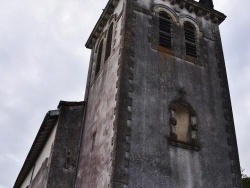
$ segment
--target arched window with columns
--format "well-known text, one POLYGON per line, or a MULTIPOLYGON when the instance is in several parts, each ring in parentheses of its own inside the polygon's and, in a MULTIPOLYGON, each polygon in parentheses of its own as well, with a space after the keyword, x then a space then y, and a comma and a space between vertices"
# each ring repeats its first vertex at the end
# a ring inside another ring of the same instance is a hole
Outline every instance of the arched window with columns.
POLYGON ((181 98, 174 101, 170 104, 170 131, 170 140, 169 140, 171 145, 178 146, 184 148, 195 150, 199 150, 198 138, 197 131, 197 117, 195 112, 193 108, 182 98, 181 98))

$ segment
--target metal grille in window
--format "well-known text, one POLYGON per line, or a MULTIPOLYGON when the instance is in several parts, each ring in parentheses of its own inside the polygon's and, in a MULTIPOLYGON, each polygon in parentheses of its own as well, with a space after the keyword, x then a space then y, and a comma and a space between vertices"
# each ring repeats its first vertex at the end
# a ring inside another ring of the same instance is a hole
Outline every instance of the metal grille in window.
POLYGON ((95 74, 97 75, 100 70, 101 61, 102 57, 103 42, 103 40, 102 40, 99 46, 97 59, 96 63, 96 67, 95 74))
POLYGON ((159 12, 159 45, 166 48, 171 49, 172 49, 172 28, 171 17, 167 14, 164 12, 159 12))
POLYGON ((113 27, 113 22, 110 26, 108 33, 107 42, 106 46, 105 61, 108 59, 111 53, 112 45, 112 41, 113 27))
POLYGON ((184 24, 185 36, 186 55, 191 55, 189 56, 197 57, 196 40, 196 29, 194 25, 189 22, 185 22, 184 24))

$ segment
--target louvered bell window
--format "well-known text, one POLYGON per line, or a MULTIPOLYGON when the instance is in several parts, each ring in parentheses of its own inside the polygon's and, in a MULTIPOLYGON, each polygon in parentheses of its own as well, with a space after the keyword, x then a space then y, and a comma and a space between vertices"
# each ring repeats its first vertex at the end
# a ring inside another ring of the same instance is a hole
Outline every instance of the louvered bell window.
POLYGON ((96 63, 96 67, 95 74, 96 76, 100 70, 100 68, 102 57, 103 42, 103 39, 99 45, 98 52, 98 54, 96 63))
POLYGON ((172 25, 171 18, 167 13, 163 12, 159 12, 159 45, 166 48, 171 49, 172 49, 172 25))
POLYGON ((185 36, 186 55, 188 55, 196 58, 197 56, 196 39, 196 29, 194 25, 189 22, 185 22, 184 24, 185 36))
POLYGON ((105 61, 108 59, 111 53, 112 45, 112 41, 113 35, 112 37, 113 33, 113 23, 112 23, 109 28, 107 39, 106 49, 105 56, 105 61))

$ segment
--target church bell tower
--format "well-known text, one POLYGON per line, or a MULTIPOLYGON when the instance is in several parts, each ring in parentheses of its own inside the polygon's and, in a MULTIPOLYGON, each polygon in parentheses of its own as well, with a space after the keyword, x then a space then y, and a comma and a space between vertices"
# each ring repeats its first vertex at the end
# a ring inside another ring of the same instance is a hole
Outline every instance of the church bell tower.
POLYGON ((226 71, 220 35, 219 26, 225 19, 225 15, 215 10, 212 0, 202 0, 198 2, 194 0, 109 0, 87 42, 86 47, 92 50, 85 97, 86 107, 83 132, 80 145, 80 154, 78 158, 75 187, 94 188, 209 188, 241 188, 241 176, 237 145, 229 91, 226 71))

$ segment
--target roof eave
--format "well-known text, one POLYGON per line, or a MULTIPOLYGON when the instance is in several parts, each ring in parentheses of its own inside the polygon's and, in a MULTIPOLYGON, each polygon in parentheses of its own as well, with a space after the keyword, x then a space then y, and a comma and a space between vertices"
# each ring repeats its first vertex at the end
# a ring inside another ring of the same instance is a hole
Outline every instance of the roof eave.
POLYGON ((17 178, 13 188, 19 188, 22 184, 24 180, 32 168, 34 163, 39 155, 43 148, 46 143, 47 139, 50 135, 54 127, 55 126, 60 113, 60 111, 58 110, 52 110, 47 113, 38 132, 30 150, 27 156, 20 172, 17 178))

